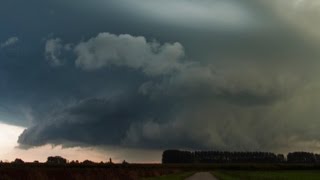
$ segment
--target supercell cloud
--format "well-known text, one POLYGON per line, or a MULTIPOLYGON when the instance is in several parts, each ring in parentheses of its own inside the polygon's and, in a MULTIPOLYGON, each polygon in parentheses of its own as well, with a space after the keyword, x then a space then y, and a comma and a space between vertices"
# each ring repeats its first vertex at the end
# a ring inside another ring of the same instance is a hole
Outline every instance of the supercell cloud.
MULTIPOLYGON (((12 39, 9 33, 14 28, 9 26, 1 41, 10 51, 0 48, 0 112, 8 123, 23 125, 27 128, 20 136, 18 141, 21 147, 35 147, 50 144, 67 147, 84 146, 130 148, 149 150, 160 150, 169 148, 262 151, 317 150, 320 140, 320 125, 318 108, 320 104, 319 60, 319 4, 316 0, 278 1, 228 0, 224 1, 210 0, 193 1, 189 0, 166 1, 125 0, 111 1, 93 1, 89 3, 83 1, 68 3, 59 1, 45 5, 41 3, 36 5, 54 13, 43 14, 52 20, 46 26, 32 25, 40 34, 35 34, 30 31, 20 34, 24 41, 19 44, 19 49, 9 49, 9 45, 17 44, 18 38, 12 39), (85 13, 79 13, 73 6, 80 8, 85 13), (53 22, 60 22, 61 27, 53 22)), ((39 23, 46 22, 40 17, 28 17, 39 23)), ((19 20, 15 20, 16 24, 24 25, 19 20)))

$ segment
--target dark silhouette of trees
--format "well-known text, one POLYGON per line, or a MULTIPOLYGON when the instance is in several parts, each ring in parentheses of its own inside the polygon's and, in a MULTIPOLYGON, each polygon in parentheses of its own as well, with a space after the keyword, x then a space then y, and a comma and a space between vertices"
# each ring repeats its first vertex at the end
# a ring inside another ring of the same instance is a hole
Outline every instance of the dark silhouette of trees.
POLYGON ((59 156, 56 156, 54 157, 51 156, 47 158, 47 164, 62 165, 63 165, 67 164, 67 160, 66 159, 59 156))
POLYGON ((93 165, 96 164, 92 161, 88 160, 84 160, 82 163, 82 164, 87 165, 93 165))
POLYGON ((318 154, 316 154, 308 152, 292 152, 287 155, 287 162, 290 163, 320 163, 320 155, 318 154))
POLYGON ((15 164, 24 164, 24 161, 21 159, 17 158, 12 162, 15 164))
POLYGON ((284 155, 281 154, 277 155, 273 153, 265 152, 237 152, 215 151, 199 151, 191 152, 187 151, 171 150, 167 150, 163 152, 162 162, 165 164, 172 163, 280 163, 285 162, 284 155))
POLYGON ((163 152, 162 162, 165 164, 172 163, 191 163, 195 162, 195 154, 192 153, 188 151, 171 150, 167 150, 163 152))
MULTIPOLYGON (((320 154, 318 154, 307 152, 291 152, 286 156, 282 154, 278 154, 267 152, 240 152, 218 151, 191 151, 171 150, 167 150, 163 152, 162 159, 162 164, 179 164, 210 163, 264 163, 275 164, 279 163, 298 164, 309 164, 320 165, 320 154)), ((105 165, 113 165, 112 159, 110 157, 109 162, 103 163, 105 162, 96 163, 87 159, 80 164, 78 160, 69 162, 65 158, 58 156, 49 156, 47 160, 46 164, 55 165, 63 165, 63 166, 68 164, 76 166, 80 166, 82 165, 86 166, 105 165)), ((32 162, 34 163, 26 163, 21 159, 18 158, 11 162, 12 164, 20 166, 19 164, 37 164, 39 165, 44 164, 37 161, 32 162)), ((129 165, 129 163, 124 160, 121 164, 123 166, 129 165)), ((9 164, 9 162, 4 162, 0 161, 0 165, 3 164, 9 164)))

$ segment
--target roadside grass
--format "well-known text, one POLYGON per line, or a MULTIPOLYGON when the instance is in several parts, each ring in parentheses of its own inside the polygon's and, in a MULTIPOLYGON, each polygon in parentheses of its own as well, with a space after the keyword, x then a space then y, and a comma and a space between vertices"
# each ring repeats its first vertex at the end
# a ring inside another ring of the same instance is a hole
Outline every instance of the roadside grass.
POLYGON ((281 170, 277 171, 214 171, 212 174, 217 178, 220 180, 320 180, 320 171, 310 170, 311 171, 305 170, 298 170, 284 171, 281 170))
POLYGON ((141 180, 183 180, 193 175, 196 172, 183 172, 181 173, 173 174, 161 176, 155 177, 145 178, 141 180))

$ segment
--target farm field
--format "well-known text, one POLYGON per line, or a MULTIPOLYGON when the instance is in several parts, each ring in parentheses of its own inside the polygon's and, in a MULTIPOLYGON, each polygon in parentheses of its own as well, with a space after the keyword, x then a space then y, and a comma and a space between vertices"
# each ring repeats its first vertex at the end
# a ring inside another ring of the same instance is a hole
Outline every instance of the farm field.
POLYGON ((276 171, 214 171, 212 174, 220 180, 319 180, 320 178, 320 170, 290 170, 282 171, 284 170, 280 170, 276 171))

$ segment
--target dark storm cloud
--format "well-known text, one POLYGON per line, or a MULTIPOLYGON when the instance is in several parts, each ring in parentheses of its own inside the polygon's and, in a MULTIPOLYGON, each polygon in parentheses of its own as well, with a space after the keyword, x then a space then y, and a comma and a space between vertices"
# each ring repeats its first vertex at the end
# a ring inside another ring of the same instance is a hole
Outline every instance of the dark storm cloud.
POLYGON ((22 21, 13 17, 3 31, 6 41, 19 26, 25 32, 17 33, 23 40, 22 47, 26 50, 13 58, 1 51, 0 72, 1 101, 0 108, 2 119, 21 119, 19 123, 28 127, 19 138, 19 143, 23 146, 40 146, 46 144, 73 146, 107 145, 150 149, 177 148, 236 150, 287 150, 296 146, 314 148, 319 140, 318 106, 320 102, 318 76, 318 49, 319 45, 317 19, 317 2, 312 0, 298 1, 270 1, 236 0, 219 1, 213 0, 191 1, 187 0, 171 1, 122 0, 116 1, 59 1, 46 3, 33 0, 43 16, 24 10, 25 7, 31 7, 30 3, 19 2, 20 6, 13 7, 9 2, 0 7, 2 13, 7 17, 10 13, 7 9, 14 9, 22 14, 22 21))
MULTIPOLYGON (((178 43, 167 43, 163 45, 156 42, 147 42, 144 37, 136 37, 128 35, 115 35, 107 33, 101 33, 96 37, 75 45, 74 51, 76 55, 75 66, 82 69, 92 71, 96 69, 101 69, 105 71, 109 68, 119 68, 124 67, 125 72, 132 69, 146 75, 146 82, 139 83, 136 89, 132 89, 130 93, 132 97, 128 98, 126 94, 114 97, 109 100, 100 97, 83 101, 62 109, 50 114, 42 121, 29 128, 20 136, 19 141, 22 145, 43 145, 47 143, 58 144, 83 143, 87 145, 109 145, 150 148, 182 147, 187 148, 210 148, 213 144, 217 148, 229 147, 227 145, 211 142, 223 137, 213 137, 210 131, 197 131, 210 121, 211 116, 216 123, 225 119, 225 112, 218 116, 222 106, 226 109, 234 108, 231 112, 238 116, 247 108, 271 105, 288 95, 287 88, 293 84, 279 85, 277 81, 267 78, 262 82, 256 79, 261 74, 253 71, 246 74, 242 72, 216 70, 212 65, 204 65, 192 60, 181 60, 184 54, 183 47, 178 43), (250 82, 246 82, 252 73, 258 73, 250 82), (242 74, 241 78, 238 73, 242 74)), ((231 144, 229 148, 235 148, 243 143, 243 139, 237 139, 238 144, 231 144)), ((218 128, 222 126, 212 126, 218 128)), ((260 146, 255 144, 255 148, 260 146)))
POLYGON ((147 110, 145 105, 142 99, 132 100, 132 96, 127 99, 120 100, 118 99, 99 99, 97 98, 84 100, 58 111, 48 115, 46 120, 34 126, 27 129, 19 138, 19 143, 34 146, 44 145, 48 143, 57 144, 63 144, 68 142, 81 143, 92 145, 99 145, 104 144, 113 145, 118 144, 119 140, 122 139, 131 122, 140 121, 138 120, 144 117, 138 112, 140 112, 139 108, 143 108, 147 110))

